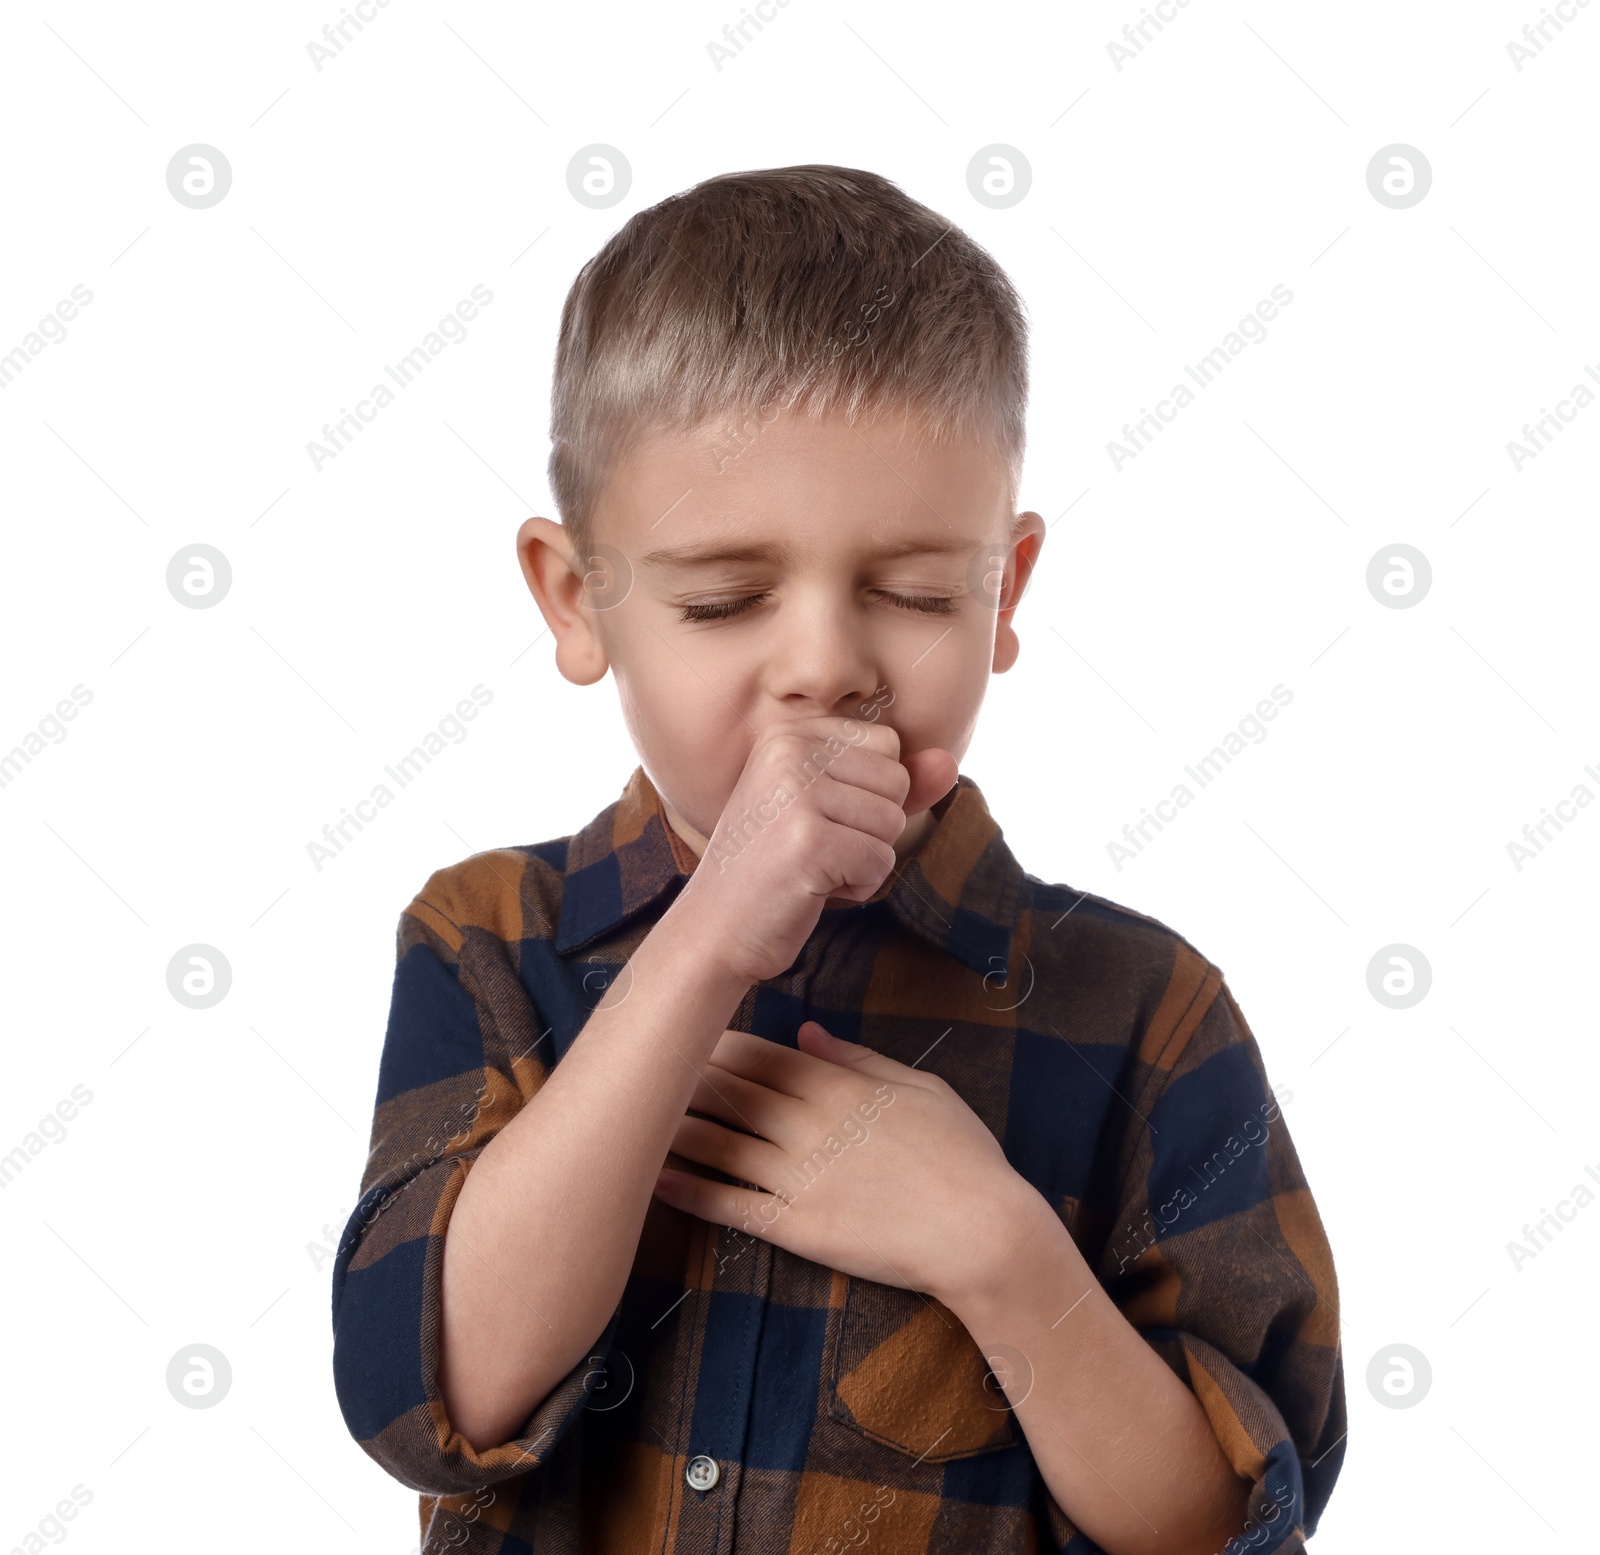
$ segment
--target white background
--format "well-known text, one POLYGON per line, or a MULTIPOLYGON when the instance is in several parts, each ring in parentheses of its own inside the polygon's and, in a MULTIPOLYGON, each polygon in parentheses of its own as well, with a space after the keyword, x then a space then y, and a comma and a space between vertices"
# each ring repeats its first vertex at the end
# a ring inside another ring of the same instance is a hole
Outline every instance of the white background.
POLYGON ((73 1548, 411 1549, 416 1503, 348 1438, 331 1389, 328 1237, 355 1203, 402 909, 431 871, 475 851, 569 834, 615 797, 634 763, 610 685, 565 684, 513 556, 518 522, 545 512, 549 376, 560 304, 577 269, 631 213, 714 173, 811 161, 880 171, 986 245, 1028 302, 1034 359, 1024 502, 1050 523, 1012 672, 995 680, 964 770, 980 784, 1025 869, 1159 917, 1223 967, 1259 1041, 1337 1257, 1351 1426, 1348 1453, 1316 1549, 1575 1549, 1590 1521, 1600 1203, 1517 1271, 1506 1245, 1600 1164, 1592 977, 1600 810, 1587 808, 1519 871, 1506 845, 1600 765, 1593 676, 1597 406, 1518 471, 1506 445, 1600 364, 1594 180, 1600 5, 1582 11, 1519 73, 1507 53, 1536 4, 1307 6, 1194 0, 1119 72, 1106 50, 1139 4, 932 9, 794 0, 720 72, 707 52, 739 4, 526 9, 395 0, 318 71, 306 47, 340 9, 11 4, 0 15, 4 354, 80 283, 94 300, 0 392, 5 547, 0 752, 22 741, 77 684, 93 699, 0 793, 8 995, 0 1154, 81 1084, 93 1100, 2 1189, 7 1350, 2 1547, 21 1542, 77 1483, 94 1497, 68 1529, 73 1548), (306 446, 479 283, 494 292, 468 333, 319 473, 306 446), (320 872, 306 847, 480 682, 493 696, 469 732, 320 872), (1116 469, 1106 446, 1279 283, 1294 300, 1147 451, 1116 469), (1106 846, 1280 682, 1294 695, 1269 732, 1121 869, 1106 846), (169 1358, 196 1342, 221 1350, 234 1379, 219 1408, 181 1409, 164 1384, 169 1358), (619 206, 589 210, 567 192, 568 161, 593 141, 621 149, 634 176, 619 206), (1365 585, 1369 558, 1398 542, 1429 558, 1433 586, 1412 609, 1384 608, 1365 585), (225 200, 195 211, 168 193, 168 161, 196 141, 222 150, 234 177, 225 200), (1434 173, 1426 199, 1397 211, 1368 192, 1367 163, 1395 141, 1421 149, 1434 173), (227 556, 233 586, 215 609, 183 609, 165 584, 170 559, 198 543, 227 556), (168 962, 193 942, 220 948, 233 971, 227 998, 194 1011, 168 993, 168 962), (1027 198, 994 211, 968 193, 968 162, 993 142, 1022 151, 1033 171, 1027 198), (1433 970, 1427 998, 1395 1011, 1368 992, 1368 962, 1394 942, 1420 949, 1433 970), (1415 1408, 1382 1408, 1365 1382, 1371 1358, 1399 1343, 1427 1356, 1433 1385, 1415 1408))

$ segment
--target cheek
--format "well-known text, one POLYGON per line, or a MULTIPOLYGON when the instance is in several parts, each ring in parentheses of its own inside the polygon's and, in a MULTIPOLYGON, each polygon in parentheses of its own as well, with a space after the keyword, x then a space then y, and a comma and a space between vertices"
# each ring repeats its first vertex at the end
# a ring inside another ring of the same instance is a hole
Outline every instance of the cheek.
MULTIPOLYGON (((983 699, 992 672, 993 644, 993 619, 986 623, 964 624, 949 633, 891 685, 895 699, 880 712, 905 735, 934 734, 968 724, 983 699)), ((941 744, 937 738, 921 743, 941 744)))
POLYGON ((663 648, 660 654, 622 665, 612 662, 623 717, 635 749, 644 757, 677 811, 701 833, 709 836, 742 770, 753 741, 753 732, 741 717, 734 696, 724 698, 669 649, 663 648))
POLYGON ((744 710, 734 670, 709 661, 704 654, 684 654, 681 645, 665 643, 652 634, 646 643, 635 644, 611 661, 626 721, 635 735, 666 748, 704 752, 727 743, 730 730, 744 727, 739 715, 744 710))

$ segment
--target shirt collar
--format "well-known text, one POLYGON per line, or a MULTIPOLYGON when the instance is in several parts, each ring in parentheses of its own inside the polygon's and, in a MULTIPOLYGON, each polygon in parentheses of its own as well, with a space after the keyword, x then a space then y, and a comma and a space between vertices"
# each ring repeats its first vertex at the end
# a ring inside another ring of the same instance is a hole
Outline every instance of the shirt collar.
MULTIPOLYGON (((913 853, 898 862, 875 894, 864 903, 826 902, 823 911, 857 912, 881 900, 900 924, 981 975, 1005 974, 1024 875, 974 780, 960 774, 954 787, 930 808, 936 822, 913 853)), ((631 774, 620 797, 570 838, 555 949, 560 955, 575 952, 647 908, 665 908, 697 866, 696 855, 670 825, 657 790, 639 765, 631 774)))

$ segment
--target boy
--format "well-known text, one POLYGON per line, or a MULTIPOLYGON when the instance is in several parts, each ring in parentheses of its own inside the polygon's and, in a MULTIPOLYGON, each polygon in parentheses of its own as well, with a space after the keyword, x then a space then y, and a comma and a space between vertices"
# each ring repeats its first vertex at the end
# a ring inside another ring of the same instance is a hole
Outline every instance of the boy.
POLYGON ((336 1390, 351 1434, 389 1473, 420 1492, 423 1550, 803 1555, 865 1544, 885 1555, 1041 1551, 1151 1555, 1302 1549, 1333 1489, 1346 1428, 1336 1286, 1329 1246, 1249 1029, 1219 970, 1162 923, 1022 871, 972 779, 958 772, 988 680, 1018 657, 1014 615, 1044 538, 1039 514, 1015 512, 1026 397, 1026 327, 1016 294, 987 253, 883 178, 845 168, 807 166, 717 177, 635 216, 579 274, 564 305, 555 374, 551 479, 563 520, 528 519, 518 557, 569 682, 615 677, 640 764, 617 799, 574 836, 482 853, 434 873, 405 912, 363 1194, 340 1243, 333 1288, 336 1390))

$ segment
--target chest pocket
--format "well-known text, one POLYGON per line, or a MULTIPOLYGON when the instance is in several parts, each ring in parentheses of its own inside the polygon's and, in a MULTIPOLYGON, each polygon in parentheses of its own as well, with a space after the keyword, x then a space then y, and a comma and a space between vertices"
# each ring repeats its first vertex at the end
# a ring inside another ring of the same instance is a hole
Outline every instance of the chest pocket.
POLYGON ((838 1274, 845 1286, 842 1308, 830 1343, 828 1409, 834 1419, 876 1441, 923 1461, 936 1463, 1009 1447, 1025 1439, 997 1382, 984 1382, 990 1370, 983 1354, 954 1313, 931 1296, 838 1274))

